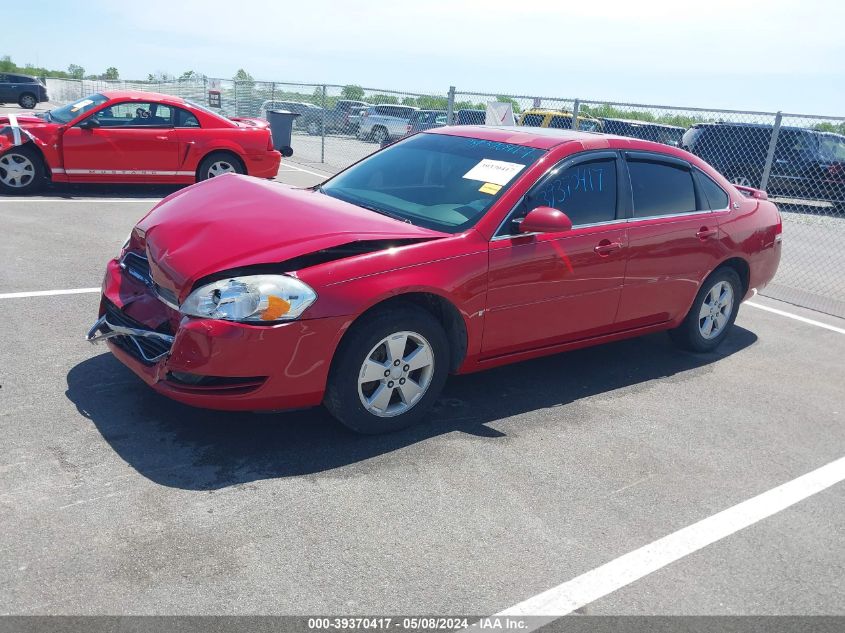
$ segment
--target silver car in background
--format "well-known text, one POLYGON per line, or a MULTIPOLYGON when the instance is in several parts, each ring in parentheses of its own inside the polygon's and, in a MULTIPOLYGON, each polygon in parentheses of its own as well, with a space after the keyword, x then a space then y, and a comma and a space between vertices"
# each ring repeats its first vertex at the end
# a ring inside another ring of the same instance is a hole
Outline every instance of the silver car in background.
POLYGON ((382 104, 368 108, 362 113, 357 134, 359 139, 372 141, 381 145, 384 141, 399 138, 405 135, 411 116, 420 109, 415 107, 389 104, 382 104))

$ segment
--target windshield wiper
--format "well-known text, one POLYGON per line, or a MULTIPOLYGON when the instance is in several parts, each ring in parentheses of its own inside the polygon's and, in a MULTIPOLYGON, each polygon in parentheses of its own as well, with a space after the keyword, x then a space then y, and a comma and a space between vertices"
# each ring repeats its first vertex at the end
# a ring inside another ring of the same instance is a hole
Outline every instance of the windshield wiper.
POLYGON ((413 225, 410 219, 395 213, 355 200, 347 200, 333 195, 325 191, 321 185, 316 185, 315 191, 324 195, 340 199, 360 207, 394 219, 406 223, 413 225))
POLYGON ((409 219, 405 217, 380 208, 358 202, 354 202, 355 205, 391 218, 397 220, 410 224, 414 224, 409 219))

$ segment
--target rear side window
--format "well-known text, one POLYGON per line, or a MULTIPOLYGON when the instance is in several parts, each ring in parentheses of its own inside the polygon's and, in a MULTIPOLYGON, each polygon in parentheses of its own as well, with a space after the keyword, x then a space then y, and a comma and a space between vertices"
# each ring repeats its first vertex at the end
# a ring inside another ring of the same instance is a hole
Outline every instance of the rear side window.
POLYGON ((564 129, 571 129, 572 125, 572 118, 565 116, 553 116, 550 121, 549 127, 553 128, 564 129))
POLYGON ((176 119, 176 127, 191 128, 199 128, 200 125, 198 120, 194 114, 186 110, 179 108, 174 108, 176 119))
POLYGON ((702 206, 706 209, 715 210, 720 210, 728 208, 729 204, 729 198, 726 192, 714 181, 708 176, 702 172, 696 170, 695 174, 701 195, 702 206))
POLYGON ((580 225, 611 221, 616 218, 617 199, 616 162, 612 157, 577 164, 550 175, 535 188, 526 198, 524 209, 525 213, 538 206, 549 206, 566 213, 575 225, 580 225))
POLYGON ((633 197, 634 217, 645 217, 669 215, 696 211, 696 199, 692 175, 689 169, 665 163, 641 160, 628 159, 628 163, 633 197))

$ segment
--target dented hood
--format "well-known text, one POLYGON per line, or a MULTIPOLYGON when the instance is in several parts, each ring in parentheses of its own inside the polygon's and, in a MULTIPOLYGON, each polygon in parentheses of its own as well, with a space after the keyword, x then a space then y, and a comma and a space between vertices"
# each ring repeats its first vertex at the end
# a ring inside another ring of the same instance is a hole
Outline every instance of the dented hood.
POLYGON ((166 199, 150 212, 136 227, 133 240, 144 239, 153 277, 157 283, 174 291, 181 301, 185 298, 196 281, 212 274, 246 266, 277 263, 324 249, 367 240, 447 238, 447 234, 408 224, 310 190, 298 189, 245 176, 224 175, 183 190, 166 199))

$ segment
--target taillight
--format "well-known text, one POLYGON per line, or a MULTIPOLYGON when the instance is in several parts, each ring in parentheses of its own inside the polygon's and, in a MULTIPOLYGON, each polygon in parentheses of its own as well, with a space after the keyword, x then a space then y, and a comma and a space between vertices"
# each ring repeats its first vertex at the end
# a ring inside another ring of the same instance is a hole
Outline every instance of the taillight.
POLYGON ((274 149, 272 134, 271 132, 268 136, 267 150, 269 151, 273 151, 274 149))
POLYGON ((843 165, 839 163, 833 163, 828 166, 828 173, 831 178, 838 179, 842 179, 845 174, 845 170, 843 170, 843 165))

